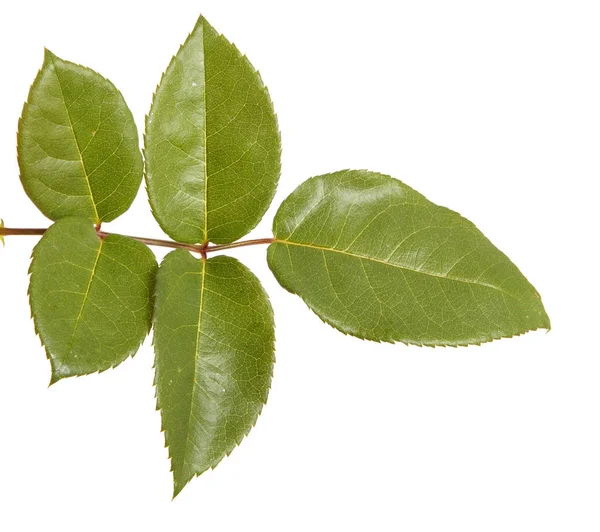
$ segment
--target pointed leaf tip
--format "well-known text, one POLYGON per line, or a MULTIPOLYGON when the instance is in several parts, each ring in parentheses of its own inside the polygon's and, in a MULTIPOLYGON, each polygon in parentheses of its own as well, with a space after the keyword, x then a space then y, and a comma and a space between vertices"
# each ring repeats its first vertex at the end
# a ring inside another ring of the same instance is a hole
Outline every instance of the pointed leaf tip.
POLYGON ((51 371, 51 373, 50 380, 48 384, 48 387, 52 387, 54 385, 59 381, 63 379, 63 377, 55 372, 53 368, 51 371))
POLYGON ((200 14, 196 22, 195 26, 194 30, 195 29, 202 25, 206 24, 210 25, 207 20, 204 16, 203 14, 200 14))
POLYGON ((47 48, 44 48, 44 60, 45 64, 47 62, 53 61, 53 60, 58 57, 51 51, 47 48))

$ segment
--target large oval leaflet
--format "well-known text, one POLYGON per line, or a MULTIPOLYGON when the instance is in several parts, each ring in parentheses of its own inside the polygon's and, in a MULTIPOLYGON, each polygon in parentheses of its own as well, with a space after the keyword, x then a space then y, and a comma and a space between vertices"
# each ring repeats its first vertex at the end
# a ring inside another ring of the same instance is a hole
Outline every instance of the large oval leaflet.
POLYGON ((111 82, 91 69, 63 60, 46 50, 44 62, 32 86, 19 123, 18 136, 18 157, 22 183, 29 197, 48 218, 55 220, 69 216, 83 217, 96 223, 107 222, 116 218, 128 209, 136 195, 142 179, 143 167, 137 131, 132 115, 120 93, 111 82))
POLYGON ((276 116, 267 90, 258 73, 236 47, 212 28, 204 18, 200 17, 194 29, 166 70, 157 89, 146 124, 145 147, 147 188, 154 215, 164 231, 176 241, 188 243, 226 243, 236 241, 256 226, 271 202, 279 179, 281 146, 276 116))
POLYGON ((160 410, 174 478, 174 497, 195 476, 216 465, 237 446, 254 425, 267 399, 274 363, 274 330, 273 313, 267 296, 258 280, 249 269, 232 257, 220 256, 209 259, 195 259, 188 251, 176 250, 165 256, 157 274, 154 331, 157 403, 160 410))
POLYGON ((79 218, 64 218, 51 226, 34 249, 30 270, 31 276, 29 295, 35 327, 42 340, 52 367, 52 383, 65 377, 102 371, 115 366, 134 354, 150 330, 151 323, 154 280, 157 266, 154 254, 143 243, 118 235, 110 235, 100 239, 90 221, 79 218))
POLYGON ((459 345, 476 344, 541 328, 550 329, 550 322, 538 293, 512 262, 470 222, 451 210, 436 205, 396 179, 372 172, 348 170, 312 178, 301 185, 284 201, 276 215, 273 225, 275 240, 268 250, 269 266, 282 286, 300 297, 325 321, 343 332, 365 339, 423 345, 459 345))

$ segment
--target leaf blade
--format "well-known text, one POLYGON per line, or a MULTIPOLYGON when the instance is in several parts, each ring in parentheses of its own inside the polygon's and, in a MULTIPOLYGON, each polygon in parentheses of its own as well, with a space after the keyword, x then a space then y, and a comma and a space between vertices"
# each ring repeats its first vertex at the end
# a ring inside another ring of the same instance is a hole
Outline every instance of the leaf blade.
POLYGON ((34 249, 30 271, 31 275, 29 294, 35 327, 42 340, 52 367, 51 384, 65 377, 89 374, 114 367, 135 353, 150 330, 152 307, 152 289, 157 266, 153 253, 144 245, 132 239, 118 235, 110 235, 100 240, 90 222, 80 218, 64 218, 51 226, 34 249))
POLYGON ((263 216, 274 195, 280 172, 280 139, 276 116, 267 90, 258 73, 246 58, 240 54, 236 47, 216 32, 204 18, 200 17, 194 29, 167 68, 157 89, 147 121, 145 140, 146 180, 152 211, 163 230, 175 240, 187 243, 211 242, 226 243, 236 240, 251 230, 263 216))
POLYGON ((142 179, 143 166, 136 127, 131 114, 121 94, 112 83, 91 69, 63 60, 46 50, 43 65, 32 86, 19 123, 17 152, 23 187, 32 201, 48 218, 55 220, 70 216, 84 217, 97 224, 113 220, 128 209, 136 195, 142 179))
POLYGON ((275 241, 268 249, 269 266, 282 286, 291 292, 300 295, 311 309, 323 320, 341 331, 364 339, 422 345, 463 345, 476 344, 541 328, 550 328, 550 323, 538 294, 513 263, 486 238, 472 223, 446 208, 437 206, 409 187, 391 177, 365 171, 343 171, 312 178, 296 189, 281 205, 274 222, 275 241))
POLYGON ((187 251, 177 250, 168 254, 161 265, 157 278, 154 334, 157 402, 160 409, 174 477, 174 497, 178 494, 189 481, 209 468, 214 468, 224 456, 229 454, 254 425, 267 399, 274 361, 274 328, 272 311, 267 297, 259 282, 247 268, 233 258, 221 256, 205 260, 196 260, 187 251))

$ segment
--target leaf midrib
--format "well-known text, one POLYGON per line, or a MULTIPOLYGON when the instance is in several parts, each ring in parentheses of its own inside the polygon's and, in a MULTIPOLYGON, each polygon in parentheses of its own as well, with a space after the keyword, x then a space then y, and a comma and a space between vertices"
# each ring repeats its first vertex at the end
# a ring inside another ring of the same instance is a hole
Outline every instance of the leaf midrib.
POLYGON ((387 262, 383 260, 354 253, 329 247, 312 244, 302 243, 279 239, 274 239, 272 243, 278 243, 282 244, 308 248, 342 254, 344 255, 363 260, 367 260, 414 273, 425 275, 441 279, 479 286, 496 290, 520 302, 522 301, 512 294, 493 284, 443 275, 436 274, 432 272, 425 271, 387 262))
POLYGON ((182 469, 185 469, 186 465, 188 462, 188 445, 190 441, 190 429, 193 413, 194 400, 196 387, 197 387, 197 365, 198 361, 201 330, 204 301, 206 270, 206 265, 207 259, 201 258, 202 264, 200 295, 200 299, 197 326, 197 332, 194 353, 194 368, 193 373, 192 388, 190 396, 190 407, 187 424, 186 425, 186 441, 184 451, 182 469))
POLYGON ((90 200, 94 211, 95 221, 96 224, 100 223, 100 220, 96 204, 88 175, 83 158, 83 153, 76 136, 72 119, 66 101, 65 96, 60 78, 54 58, 54 57, 51 58, 54 69, 54 73, 56 77, 60 91, 62 100, 69 123, 69 127, 70 127, 77 150, 82 170, 89 193, 90 200))
POLYGON ((94 264, 92 268, 90 277, 82 302, 78 315, 75 321, 73 332, 67 346, 65 353, 65 359, 69 357, 71 352, 74 340, 86 303, 88 299, 94 277, 95 277, 99 259, 101 255, 103 244, 103 240, 100 240, 98 249, 94 264))
POLYGON ((207 88, 206 85, 206 65, 205 42, 205 26, 203 21, 202 24, 202 47, 203 65, 202 69, 203 83, 203 92, 204 122, 203 134, 204 140, 204 240, 204 244, 208 243, 208 205, 207 201, 208 195, 208 172, 207 168, 208 152, 207 140, 208 118, 206 99, 207 88))

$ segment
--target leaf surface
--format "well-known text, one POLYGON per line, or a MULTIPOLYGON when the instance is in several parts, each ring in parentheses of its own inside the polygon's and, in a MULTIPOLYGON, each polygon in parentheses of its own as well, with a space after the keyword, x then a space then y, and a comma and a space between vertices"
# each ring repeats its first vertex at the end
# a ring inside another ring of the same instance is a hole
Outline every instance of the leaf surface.
POLYGON ((142 178, 143 166, 137 131, 132 115, 120 93, 111 82, 92 70, 61 59, 46 50, 44 63, 32 86, 19 123, 18 138, 18 157, 22 183, 29 197, 48 218, 55 220, 69 216, 83 217, 97 223, 113 220, 128 209, 136 195, 142 178))
POLYGON ((157 266, 155 256, 144 244, 120 235, 110 235, 101 240, 90 221, 79 218, 66 218, 58 221, 48 229, 34 249, 30 271, 30 303, 36 329, 42 340, 52 367, 52 383, 65 377, 103 371, 118 364, 135 353, 150 330, 153 306, 152 297, 157 266))
POLYGON ((388 176, 366 171, 348 170, 312 178, 301 185, 283 202, 274 220, 275 241, 268 249, 269 266, 282 286, 301 297, 311 309, 325 321, 341 331, 364 339, 422 345, 457 345, 476 344, 541 328, 550 329, 550 322, 537 292, 513 263, 486 238, 473 224, 453 211, 436 205, 403 183, 388 176))
POLYGON ((274 327, 272 311, 268 298, 256 277, 240 262, 230 257, 220 256, 206 260, 196 260, 185 250, 177 250, 168 254, 160 266, 157 277, 154 328, 157 403, 160 410, 174 476, 174 497, 178 494, 190 479, 215 466, 237 446, 255 423, 267 398, 274 362, 274 327))
POLYGON ((187 243, 227 243, 236 240, 251 230, 263 216, 274 195, 280 172, 280 140, 276 116, 267 90, 259 74, 245 57, 224 37, 216 32, 201 16, 194 29, 168 67, 157 89, 147 121, 145 141, 146 175, 149 198, 155 217, 165 232, 174 240, 187 243))

